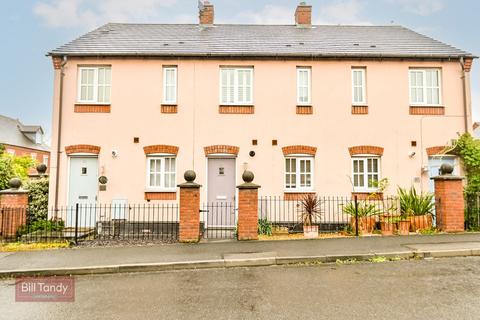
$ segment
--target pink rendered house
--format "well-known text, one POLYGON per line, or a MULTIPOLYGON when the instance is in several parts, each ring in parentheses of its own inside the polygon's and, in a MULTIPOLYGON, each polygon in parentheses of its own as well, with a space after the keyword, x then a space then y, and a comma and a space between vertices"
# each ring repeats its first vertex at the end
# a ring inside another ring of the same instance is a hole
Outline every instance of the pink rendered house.
POLYGON ((473 55, 400 26, 339 26, 311 24, 312 6, 301 3, 293 13, 292 25, 244 25, 214 24, 214 5, 204 1, 200 8, 200 24, 108 24, 50 52, 55 72, 50 206, 84 203, 126 203, 177 201, 177 184, 183 182, 183 173, 190 168, 196 171, 203 201, 221 201, 235 203, 237 185, 241 183, 242 171, 253 170, 261 195, 278 195, 293 200, 306 193, 333 195, 365 194, 376 190, 377 181, 388 177, 391 186, 385 193, 394 193, 396 185, 427 191, 431 188, 429 176, 436 175, 440 162, 451 162, 460 170, 456 158, 442 154, 443 147, 459 133, 472 131, 470 77, 473 55))

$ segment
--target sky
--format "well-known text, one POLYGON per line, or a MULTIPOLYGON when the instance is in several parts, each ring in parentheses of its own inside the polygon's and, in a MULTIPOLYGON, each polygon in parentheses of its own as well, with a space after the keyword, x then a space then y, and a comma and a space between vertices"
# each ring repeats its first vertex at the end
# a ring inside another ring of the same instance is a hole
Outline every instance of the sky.
MULTIPOLYGON (((0 59, 3 63, 0 72, 0 114, 20 119, 24 124, 41 124, 50 135, 53 86, 53 68, 50 58, 45 56, 47 52, 107 22, 184 23, 198 23, 197 0, 0 0, 0 36, 1 42, 0 59)), ((477 15, 480 10, 480 1, 474 0, 310 0, 306 2, 313 6, 313 24, 349 24, 378 25, 399 24, 474 54, 480 57, 480 20, 477 15)), ((293 13, 299 1, 293 0, 210 0, 215 6, 215 19, 216 23, 293 24, 293 13)), ((480 61, 476 60, 472 72, 472 92, 474 120, 480 121, 480 61)))

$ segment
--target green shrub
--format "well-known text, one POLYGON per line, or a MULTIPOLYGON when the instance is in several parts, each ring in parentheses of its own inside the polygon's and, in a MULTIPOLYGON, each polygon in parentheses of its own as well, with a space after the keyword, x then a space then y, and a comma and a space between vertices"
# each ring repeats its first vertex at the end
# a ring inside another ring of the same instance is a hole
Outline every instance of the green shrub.
POLYGON ((422 193, 418 194, 415 188, 411 187, 409 190, 398 188, 399 199, 401 212, 404 215, 410 215, 419 216, 423 215, 432 214, 434 210, 435 206, 434 201, 434 195, 430 193, 422 193))
POLYGON ((63 230, 65 226, 64 221, 60 219, 56 220, 54 219, 50 219, 52 220, 42 220, 34 221, 30 223, 27 225, 21 227, 17 230, 17 234, 20 236, 25 234, 32 233, 38 231, 52 232, 53 231, 61 231, 63 230))
MULTIPOLYGON (((357 203, 358 217, 366 217, 379 215, 382 211, 373 203, 369 203, 365 201, 358 201, 357 203)), ((355 217, 356 213, 355 204, 353 201, 348 203, 348 204, 344 206, 343 211, 344 213, 355 217)))
POLYGON ((46 220, 48 213, 48 205, 49 179, 46 177, 35 180, 31 180, 27 181, 24 188, 29 190, 29 215, 28 217, 30 222, 41 220, 46 220))
POLYGON ((272 224, 266 219, 259 219, 258 222, 258 233, 261 235, 266 235, 271 236, 272 234, 272 224))
POLYGON ((2 152, 0 154, 0 190, 7 189, 10 179, 17 177, 24 181, 28 180, 28 170, 33 167, 37 162, 30 157, 26 156, 15 156, 2 152))

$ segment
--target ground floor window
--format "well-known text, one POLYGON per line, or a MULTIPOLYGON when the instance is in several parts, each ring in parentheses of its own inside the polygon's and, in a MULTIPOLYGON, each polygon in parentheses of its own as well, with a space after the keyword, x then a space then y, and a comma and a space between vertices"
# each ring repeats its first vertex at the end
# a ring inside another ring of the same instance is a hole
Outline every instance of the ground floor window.
POLYGON ((378 183, 380 179, 380 157, 375 157, 366 156, 364 157, 356 157, 352 158, 352 170, 353 184, 355 191, 359 192, 364 191, 376 191, 378 188, 378 183))
POLYGON ((153 156, 147 158, 147 189, 157 191, 176 191, 176 158, 169 156, 153 156))
POLYGON ((285 189, 289 191, 311 191, 313 188, 313 173, 314 161, 313 157, 286 157, 285 160, 285 189))

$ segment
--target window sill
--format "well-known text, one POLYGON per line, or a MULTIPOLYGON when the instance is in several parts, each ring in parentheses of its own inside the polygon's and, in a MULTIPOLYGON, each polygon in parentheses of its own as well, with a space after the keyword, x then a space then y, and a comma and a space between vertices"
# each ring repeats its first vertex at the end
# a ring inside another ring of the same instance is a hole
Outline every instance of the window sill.
POLYGON ((368 105, 352 105, 351 112, 354 115, 364 115, 368 114, 368 105))
POLYGON ((410 105, 409 110, 409 114, 412 115, 444 115, 445 113, 445 107, 436 105, 430 106, 423 105, 421 106, 414 105, 410 105))
POLYGON ((384 193, 373 190, 369 191, 362 190, 360 191, 353 191, 351 195, 352 195, 352 198, 356 196, 357 196, 357 200, 379 200, 383 199, 383 194, 384 193))
POLYGON ((78 103, 74 105, 74 112, 77 113, 110 113, 111 111, 111 105, 109 104, 80 104, 78 103))
POLYGON ((173 114, 178 113, 178 105, 176 104, 161 104, 161 113, 173 114))
POLYGON ((313 114, 313 106, 311 105, 297 105, 296 108, 296 114, 302 115, 306 115, 313 114))
POLYGON ((287 201, 297 201, 301 200, 306 196, 311 194, 313 195, 317 194, 313 191, 290 191, 290 190, 284 192, 284 200, 287 201))
POLYGON ((149 201, 152 200, 176 200, 176 191, 145 191, 145 200, 149 201))
POLYGON ((254 105, 219 105, 219 113, 222 114, 254 114, 254 105))

